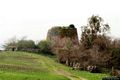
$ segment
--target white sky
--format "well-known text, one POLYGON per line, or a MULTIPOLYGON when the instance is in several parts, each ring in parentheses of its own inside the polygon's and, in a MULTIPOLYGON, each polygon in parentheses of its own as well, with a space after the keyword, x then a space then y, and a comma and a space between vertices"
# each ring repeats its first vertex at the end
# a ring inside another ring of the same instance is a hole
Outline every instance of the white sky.
POLYGON ((120 4, 119 0, 0 0, 0 44, 1 46, 4 42, 5 41, 14 36, 15 36, 18 38, 20 38, 24 36, 27 36, 28 39, 32 39, 36 41, 37 40, 41 40, 46 38, 47 30, 53 26, 67 26, 72 23, 73 24, 78 28, 79 34, 80 32, 80 27, 87 24, 87 19, 93 14, 101 16, 110 26, 111 28, 111 35, 116 37, 120 37, 120 32, 119 34, 120 26, 120 4))

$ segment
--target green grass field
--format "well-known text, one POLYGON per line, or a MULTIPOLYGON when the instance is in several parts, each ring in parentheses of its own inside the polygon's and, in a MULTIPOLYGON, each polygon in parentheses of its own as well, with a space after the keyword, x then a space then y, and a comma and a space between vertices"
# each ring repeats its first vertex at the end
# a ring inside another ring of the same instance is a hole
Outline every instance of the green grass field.
POLYGON ((0 80, 101 80, 102 77, 109 76, 106 74, 99 74, 91 73, 84 71, 75 71, 71 69, 71 68, 58 63, 52 58, 48 57, 50 56, 45 56, 38 54, 29 53, 25 52, 0 52, 0 80))

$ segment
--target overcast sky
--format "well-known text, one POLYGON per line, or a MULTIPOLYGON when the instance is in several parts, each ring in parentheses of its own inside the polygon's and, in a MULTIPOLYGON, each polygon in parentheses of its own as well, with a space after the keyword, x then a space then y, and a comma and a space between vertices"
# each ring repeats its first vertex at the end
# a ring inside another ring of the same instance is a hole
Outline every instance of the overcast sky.
POLYGON ((88 18, 94 14, 97 15, 101 16, 105 21, 106 22, 110 25, 111 29, 111 35, 116 37, 120 37, 120 31, 119 33, 120 27, 120 4, 119 0, 0 0, 0 44, 1 46, 4 42, 5 41, 14 36, 15 36, 18 38, 20 38, 24 36, 27 36, 28 39, 32 39, 35 41, 45 39, 47 34, 47 30, 51 28, 53 26, 67 26, 70 24, 74 24, 78 29, 80 35, 80 27, 87 24, 87 18, 88 18))

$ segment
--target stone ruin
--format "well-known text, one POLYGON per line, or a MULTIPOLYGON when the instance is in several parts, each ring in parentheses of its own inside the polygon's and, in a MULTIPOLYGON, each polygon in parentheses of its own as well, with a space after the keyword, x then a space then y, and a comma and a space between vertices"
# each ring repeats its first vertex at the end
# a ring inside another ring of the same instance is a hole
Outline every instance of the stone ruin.
POLYGON ((47 40, 51 42, 52 43, 51 47, 52 45, 53 52, 58 53, 56 52, 57 50, 58 49, 64 49, 73 48, 71 49, 75 48, 75 49, 79 48, 79 42, 77 33, 77 29, 75 28, 65 27, 61 27, 57 26, 52 28, 48 31, 47 36, 47 40))

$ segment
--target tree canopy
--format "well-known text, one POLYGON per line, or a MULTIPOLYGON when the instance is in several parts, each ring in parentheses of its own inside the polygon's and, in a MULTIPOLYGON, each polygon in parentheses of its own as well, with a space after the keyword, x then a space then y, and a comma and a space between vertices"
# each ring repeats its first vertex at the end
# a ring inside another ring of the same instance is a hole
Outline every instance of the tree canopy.
POLYGON ((87 26, 82 26, 82 33, 81 38, 81 42, 85 48, 91 48, 93 46, 93 42, 97 37, 99 35, 105 34, 106 32, 110 30, 110 28, 108 24, 104 24, 104 22, 103 18, 99 17, 101 16, 96 16, 92 15, 89 19, 88 17, 88 22, 87 26))

